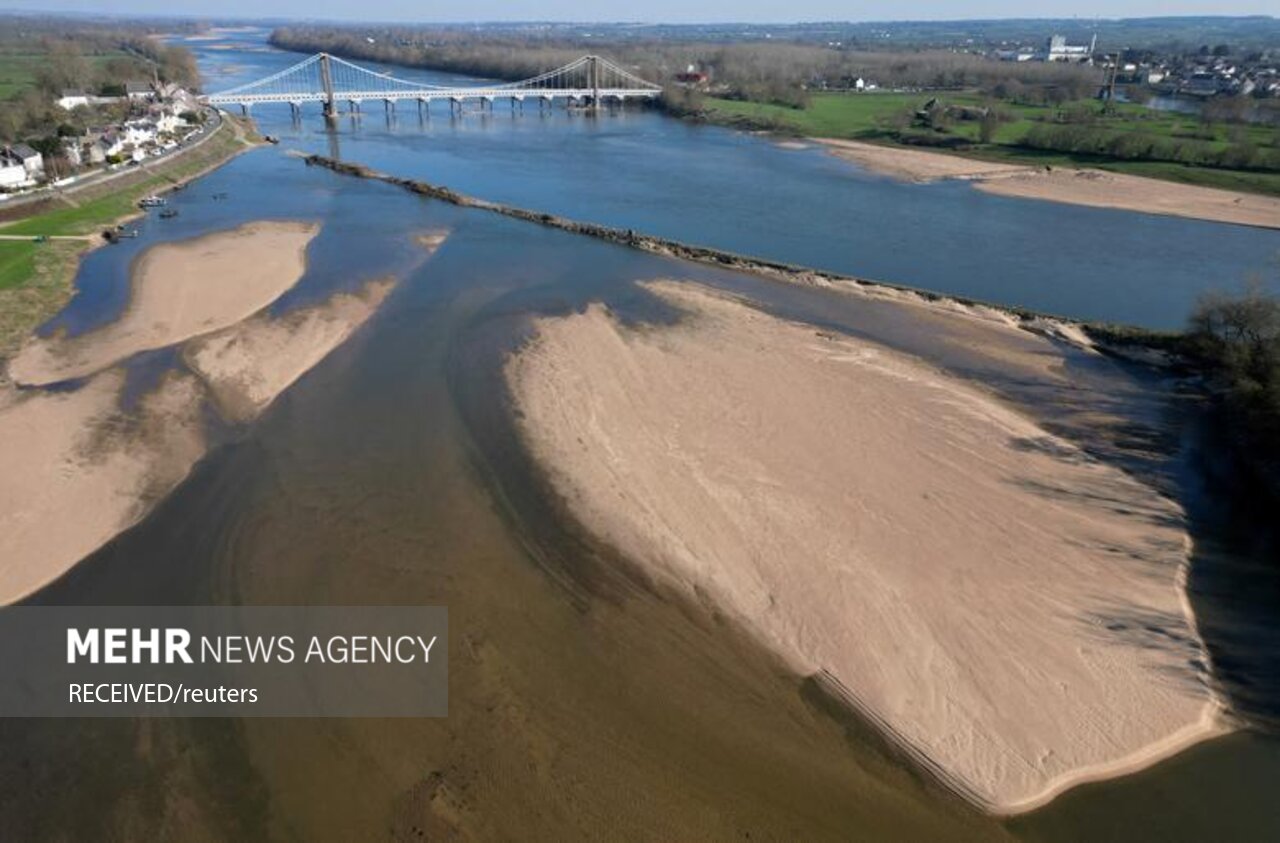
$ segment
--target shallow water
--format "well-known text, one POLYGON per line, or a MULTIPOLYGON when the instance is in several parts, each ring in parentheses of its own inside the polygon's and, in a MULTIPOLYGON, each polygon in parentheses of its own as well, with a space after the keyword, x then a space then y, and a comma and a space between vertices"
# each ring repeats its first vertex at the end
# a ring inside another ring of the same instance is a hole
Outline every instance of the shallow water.
MULTIPOLYGON (((94 252, 81 271, 78 296, 53 324, 78 333, 110 320, 127 303, 128 265, 147 246, 267 217, 322 221, 303 281, 275 307, 283 309, 386 274, 403 279, 377 317, 291 389, 251 428, 222 430, 222 443, 156 511, 30 601, 73 604, 260 603, 446 603, 453 623, 450 718, 418 721, 0 721, 0 839, 87 838, 112 828, 190 838, 411 839, 462 831, 483 837, 753 839, 946 838, 1131 839, 1140 829, 1163 839, 1275 838, 1280 830, 1272 792, 1280 745, 1249 732, 1214 741, 1133 777, 1079 788, 1034 814, 1007 823, 979 816, 896 760, 892 750, 712 614, 668 598, 560 515, 514 438, 499 369, 503 354, 524 337, 530 314, 562 313, 600 299, 630 320, 669 318, 634 282, 657 277, 689 278, 751 296, 779 314, 882 341, 984 382, 1036 418, 1177 493, 1184 485, 1171 445, 1152 458, 1142 446, 1172 435, 1178 413, 1149 375, 1106 361, 1088 364, 1080 379, 1130 416, 1130 428, 1098 432, 1072 397, 1017 379, 891 305, 844 298, 702 267, 417 198, 389 186, 334 175, 266 148, 247 154, 172 197, 180 218, 146 221, 140 239, 94 252), (413 234, 443 226, 453 236, 420 268, 413 234)), ((1074 214, 1100 232, 1099 212, 999 199, 968 191, 909 188, 858 175, 821 154, 789 153, 757 139, 631 114, 601 129, 561 113, 544 119, 436 121, 427 133, 343 126, 344 156, 485 195, 615 224, 634 218, 696 233, 695 242, 742 235, 752 213, 715 196, 691 196, 706 212, 660 211, 661 191, 686 189, 620 172, 617 192, 598 179, 614 152, 656 137, 711 138, 684 156, 692 182, 718 170, 714 149, 778 188, 810 171, 888 196, 949 198, 874 199, 916 209, 926 227, 959 225, 952 202, 1007 203, 1074 214)), ((789 211, 747 231, 769 230, 749 251, 797 259, 812 242, 807 213, 789 211)), ((243 79, 288 56, 201 48, 203 63, 237 64, 243 79)), ((1181 222, 1231 254, 1237 237, 1272 248, 1253 230, 1181 222)), ((1023 271, 1019 295, 1043 295, 1044 277, 1071 277, 1065 256, 1042 274, 1023 271)), ((1148 286, 1164 277, 1166 254, 1134 256, 1148 286)), ((309 149, 328 142, 320 127, 306 124, 288 142, 309 149)), ((174 361, 161 355, 138 362, 140 381, 174 361)), ((839 239, 830 259, 859 262, 863 253, 839 239)), ((1120 214, 1133 227, 1174 222, 1120 214)), ((659 168, 681 173, 674 156, 659 168)))

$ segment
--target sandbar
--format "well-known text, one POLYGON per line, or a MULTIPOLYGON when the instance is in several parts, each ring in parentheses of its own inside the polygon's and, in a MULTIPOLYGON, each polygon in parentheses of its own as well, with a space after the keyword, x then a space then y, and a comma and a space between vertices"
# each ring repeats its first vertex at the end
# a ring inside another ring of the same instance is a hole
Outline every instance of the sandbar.
POLYGON ((775 318, 738 300, 692 285, 657 281, 648 288, 686 313, 674 326, 623 327, 603 306, 537 322, 534 339, 509 360, 506 371, 522 438, 575 519, 650 575, 657 588, 671 588, 734 620, 803 676, 819 676, 940 780, 988 811, 1011 814, 1035 807, 1077 782, 1134 770, 1226 729, 1206 675, 1206 659, 1182 585, 1190 543, 1180 507, 1149 487, 1045 430, 981 388, 886 347, 775 318))
POLYGON ((970 180, 975 188, 991 194, 1124 210, 1268 228, 1280 228, 1280 198, 1270 196, 1179 183, 1088 168, 1050 168, 990 162, 944 153, 836 139, 816 139, 837 156, 874 172, 917 183, 947 180, 970 180))
POLYGON ((139 352, 169 346, 191 337, 225 328, 269 305, 302 277, 306 267, 305 250, 320 228, 312 223, 261 221, 181 242, 162 244, 147 250, 133 267, 131 299, 121 318, 98 330, 68 339, 58 335, 30 340, 8 364, 11 380, 21 385, 44 385, 82 377, 105 369, 139 352))
POLYGON ((340 345, 377 310, 394 285, 394 280, 369 281, 357 294, 337 293, 321 304, 292 311, 277 318, 259 314, 223 331, 191 340, 184 348, 184 357, 189 367, 200 376, 209 387, 224 418, 241 423, 255 418, 283 391, 340 345))

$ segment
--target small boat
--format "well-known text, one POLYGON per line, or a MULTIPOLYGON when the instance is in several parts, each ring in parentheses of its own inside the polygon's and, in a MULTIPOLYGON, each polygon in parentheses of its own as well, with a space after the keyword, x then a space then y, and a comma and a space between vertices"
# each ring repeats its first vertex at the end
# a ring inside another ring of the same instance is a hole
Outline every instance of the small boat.
POLYGON ((277 144, 280 142, 278 137, 269 134, 264 136, 265 141, 270 144, 277 144))
POLYGON ((158 216, 163 219, 170 219, 178 216, 179 212, 177 209, 167 208, 159 213, 158 216))
POLYGON ((212 198, 215 200, 222 200, 227 198, 228 194, 225 192, 220 192, 212 194, 212 198))
POLYGON ((139 206, 144 208, 153 207, 160 207, 165 205, 167 201, 163 198, 155 195, 149 195, 138 201, 139 206))

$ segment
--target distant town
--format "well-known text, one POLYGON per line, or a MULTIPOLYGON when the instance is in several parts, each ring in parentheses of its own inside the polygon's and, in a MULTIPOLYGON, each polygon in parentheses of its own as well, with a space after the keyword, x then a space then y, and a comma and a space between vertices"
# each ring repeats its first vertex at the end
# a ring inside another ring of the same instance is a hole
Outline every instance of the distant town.
POLYGON ((1127 48, 1114 52, 1099 51, 1096 35, 1086 44, 1070 44, 1064 35, 1054 34, 1041 45, 1020 45, 992 50, 987 55, 1001 61, 1023 62, 1027 61, 1091 63, 1114 69, 1117 83, 1146 86, 1161 94, 1204 98, 1220 95, 1233 96, 1280 97, 1280 50, 1258 50, 1242 53, 1228 44, 1204 45, 1189 53, 1127 48))

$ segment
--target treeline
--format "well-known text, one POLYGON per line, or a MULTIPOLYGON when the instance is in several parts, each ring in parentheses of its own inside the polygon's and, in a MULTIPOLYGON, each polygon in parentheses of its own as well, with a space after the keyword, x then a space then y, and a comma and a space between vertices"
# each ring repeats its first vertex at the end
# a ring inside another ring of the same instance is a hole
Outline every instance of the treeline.
POLYGON ((1280 499, 1280 297, 1255 281, 1238 294, 1212 294, 1202 299, 1191 318, 1188 344, 1191 357, 1205 370, 1218 401, 1223 424, 1243 457, 1239 462, 1264 481, 1273 496, 1280 499))
POLYGON ((974 55, 937 50, 902 52, 861 51, 810 44, 778 42, 712 43, 689 41, 648 41, 542 37, 448 29, 311 26, 279 28, 273 32, 269 42, 278 47, 299 52, 327 52, 355 60, 373 61, 513 81, 529 77, 564 64, 588 52, 601 53, 644 78, 665 85, 691 66, 707 74, 717 94, 755 101, 804 106, 808 90, 850 88, 859 77, 888 88, 977 88, 995 94, 996 89, 1025 96, 1050 96, 1059 102, 1094 93, 1102 81, 1098 70, 1078 65, 993 62, 974 55))
POLYGON ((1190 165, 1249 170, 1280 170, 1280 150, 1260 147, 1245 140, 1223 146, 1201 140, 1160 136, 1140 131, 1111 131, 1087 125, 1041 123, 1030 128, 1020 141, 1022 146, 1034 149, 1074 154, 1100 156, 1122 160, 1164 161, 1190 165))

